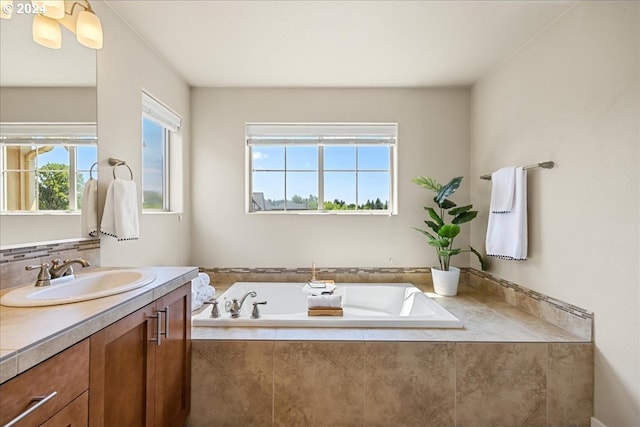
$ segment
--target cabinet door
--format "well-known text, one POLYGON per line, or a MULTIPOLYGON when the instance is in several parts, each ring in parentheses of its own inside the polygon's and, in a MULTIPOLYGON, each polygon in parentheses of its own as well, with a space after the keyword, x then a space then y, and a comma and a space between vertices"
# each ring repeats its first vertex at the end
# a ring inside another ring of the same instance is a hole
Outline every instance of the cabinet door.
POLYGON ((91 336, 90 367, 89 425, 93 427, 111 427, 116 426, 139 427, 152 427, 154 423, 154 401, 153 396, 155 381, 155 338, 157 319, 153 318, 154 312, 152 303, 105 328, 91 336))
POLYGON ((162 330, 169 333, 163 335, 160 345, 156 347, 156 393, 155 400, 156 404, 155 425, 161 427, 183 426, 190 409, 190 398, 191 334, 191 284, 189 283, 157 300, 155 309, 161 313, 162 330))

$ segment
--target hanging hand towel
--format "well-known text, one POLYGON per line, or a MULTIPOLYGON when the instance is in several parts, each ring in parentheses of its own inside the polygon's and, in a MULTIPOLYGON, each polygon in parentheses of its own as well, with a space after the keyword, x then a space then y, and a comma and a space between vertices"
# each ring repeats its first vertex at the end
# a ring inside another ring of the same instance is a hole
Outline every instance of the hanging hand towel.
POLYGON ((494 213, 507 213, 511 211, 513 205, 515 184, 515 176, 516 166, 512 167, 506 167, 492 173, 491 179, 492 183, 492 189, 490 205, 490 211, 494 213))
POLYGON ((84 186, 82 198, 81 219, 81 235, 84 236, 97 237, 98 224, 97 205, 97 180, 90 178, 88 182, 84 186))
POLYGON ((510 212, 506 213, 498 213, 490 212, 489 216, 486 240, 486 249, 487 255, 509 260, 526 260, 528 240, 527 231, 527 176, 526 171, 521 167, 517 167, 515 171, 514 202, 510 212))
POLYGON ((116 237, 118 241, 139 239, 139 231, 138 208, 136 186, 134 181, 126 181, 116 177, 110 184, 107 190, 103 215, 100 230, 104 234, 116 237))

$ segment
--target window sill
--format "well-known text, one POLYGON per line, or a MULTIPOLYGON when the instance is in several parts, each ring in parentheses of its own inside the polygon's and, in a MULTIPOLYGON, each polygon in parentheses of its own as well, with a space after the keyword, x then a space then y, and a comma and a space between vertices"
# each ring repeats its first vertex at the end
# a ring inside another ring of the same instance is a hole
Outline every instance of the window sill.
POLYGON ((141 215, 156 215, 163 216, 167 215, 170 216, 175 215, 180 216, 184 213, 182 212, 168 211, 159 211, 147 210, 143 210, 141 215))
POLYGON ((10 212, 4 211, 0 212, 0 216, 80 216, 82 212, 78 211, 20 211, 16 211, 10 212))
POLYGON ((245 213, 249 215, 290 215, 313 216, 393 216, 397 215, 397 212, 381 211, 382 212, 366 211, 303 211, 254 211, 245 213))

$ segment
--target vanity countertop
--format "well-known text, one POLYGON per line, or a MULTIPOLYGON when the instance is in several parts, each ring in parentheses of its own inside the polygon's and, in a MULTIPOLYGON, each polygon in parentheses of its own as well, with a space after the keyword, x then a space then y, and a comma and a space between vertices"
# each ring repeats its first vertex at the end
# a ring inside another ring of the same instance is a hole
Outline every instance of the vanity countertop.
MULTIPOLYGON (((0 384, 23 372, 118 320, 154 301, 198 276, 198 269, 194 267, 144 267, 139 269, 155 272, 156 279, 151 283, 140 288, 111 296, 83 302, 45 307, 21 308, 0 306, 0 384)), ((91 271, 111 270, 109 268, 96 268, 91 271)))

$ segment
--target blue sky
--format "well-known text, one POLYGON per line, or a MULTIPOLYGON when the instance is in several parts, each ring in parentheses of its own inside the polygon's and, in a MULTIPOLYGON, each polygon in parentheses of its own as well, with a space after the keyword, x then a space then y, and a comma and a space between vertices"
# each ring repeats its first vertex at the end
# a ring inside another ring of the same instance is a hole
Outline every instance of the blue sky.
MULTIPOLYGON (((383 202, 389 200, 389 146, 359 146, 356 153, 356 146, 332 146, 326 145, 324 149, 324 174, 325 200, 330 201, 337 199, 343 200, 349 204, 356 203, 356 169, 358 169, 358 204, 362 204, 369 200, 380 198, 383 202)), ((318 148, 314 146, 286 146, 286 178, 283 171, 285 167, 285 146, 253 146, 252 150, 253 162, 253 192, 264 192, 266 199, 279 200, 284 199, 284 184, 286 179, 287 200, 296 194, 306 198, 309 194, 318 195, 318 176, 317 171, 318 148)))
POLYGON ((154 121, 144 117, 143 122, 143 187, 144 191, 149 191, 162 192, 163 184, 163 152, 164 128, 154 121))

